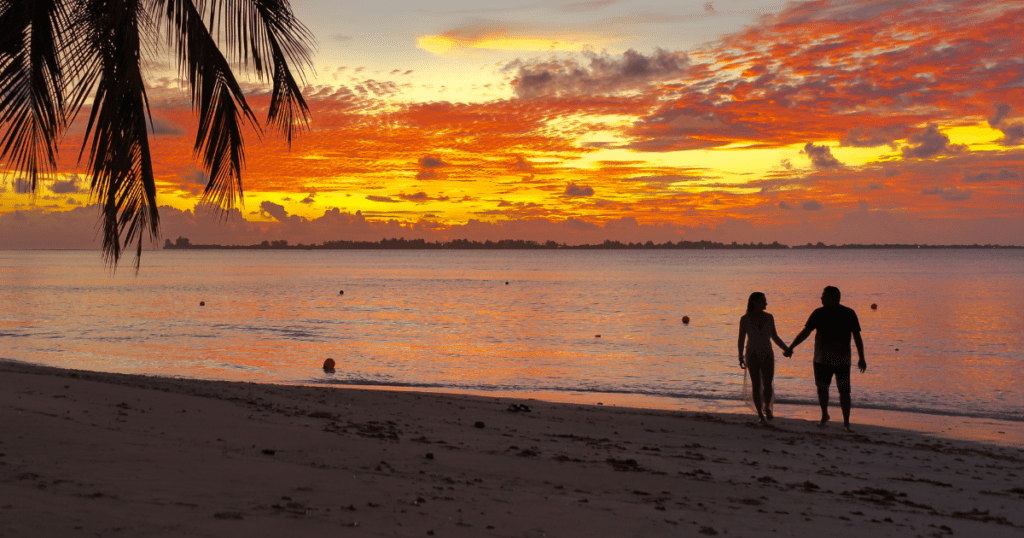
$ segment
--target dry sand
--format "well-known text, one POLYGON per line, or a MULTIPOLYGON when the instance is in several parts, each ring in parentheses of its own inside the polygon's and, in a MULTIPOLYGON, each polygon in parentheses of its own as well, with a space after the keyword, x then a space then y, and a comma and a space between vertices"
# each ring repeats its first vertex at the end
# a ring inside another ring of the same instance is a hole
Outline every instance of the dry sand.
POLYGON ((0 361, 0 537, 88 536, 507 536, 511 537, 672 536, 1024 536, 1024 449, 941 439, 875 426, 860 426, 857 434, 843 434, 838 423, 820 431, 811 421, 779 418, 772 427, 755 427, 750 416, 587 406, 472 396, 184 380, 64 370, 0 361), (510 405, 527 405, 529 410, 509 411, 510 405))

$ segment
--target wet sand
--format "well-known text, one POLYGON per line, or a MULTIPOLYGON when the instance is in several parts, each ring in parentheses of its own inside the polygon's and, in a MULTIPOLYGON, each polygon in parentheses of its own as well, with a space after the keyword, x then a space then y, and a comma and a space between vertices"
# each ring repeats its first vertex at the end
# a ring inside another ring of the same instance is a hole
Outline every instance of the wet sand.
POLYGON ((844 434, 836 420, 824 431, 807 419, 779 418, 771 427, 757 427, 750 416, 641 409, 461 395, 201 381, 73 371, 0 361, 0 536, 642 536, 864 536, 1021 536, 1024 528, 1024 447, 943 439, 875 425, 857 425, 857 434, 844 434))

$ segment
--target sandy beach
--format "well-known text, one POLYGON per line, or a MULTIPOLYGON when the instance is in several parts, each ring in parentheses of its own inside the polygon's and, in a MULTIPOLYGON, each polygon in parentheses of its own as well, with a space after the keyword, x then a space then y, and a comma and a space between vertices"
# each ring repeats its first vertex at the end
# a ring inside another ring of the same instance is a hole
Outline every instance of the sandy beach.
POLYGON ((752 416, 651 410, 458 395, 186 380, 64 370, 0 360, 0 537, 80 536, 730 536, 1022 536, 1024 526, 1024 448, 937 438, 868 424, 847 435, 836 422, 823 431, 807 420, 780 418, 770 427, 755 427, 752 416))

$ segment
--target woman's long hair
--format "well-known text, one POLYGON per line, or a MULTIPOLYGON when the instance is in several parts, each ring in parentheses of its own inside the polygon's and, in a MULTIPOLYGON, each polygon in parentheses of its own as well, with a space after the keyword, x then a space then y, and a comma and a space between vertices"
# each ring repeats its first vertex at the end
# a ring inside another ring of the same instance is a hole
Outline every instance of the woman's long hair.
POLYGON ((754 310, 754 306, 755 302, 759 299, 766 301, 766 295, 762 292, 754 292, 750 294, 748 299, 747 310, 746 308, 748 314, 754 310))

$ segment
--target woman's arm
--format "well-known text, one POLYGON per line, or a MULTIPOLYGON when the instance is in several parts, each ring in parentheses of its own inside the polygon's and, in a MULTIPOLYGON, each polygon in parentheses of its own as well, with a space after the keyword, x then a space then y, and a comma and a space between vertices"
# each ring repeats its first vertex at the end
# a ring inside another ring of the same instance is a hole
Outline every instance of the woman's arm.
POLYGON ((770 325, 770 332, 772 340, 785 352, 789 349, 782 339, 778 336, 773 317, 771 314, 767 314, 770 325))
POLYGON ((738 349, 739 363, 741 368, 745 367, 744 362, 744 347, 746 336, 745 322, 746 316, 742 316, 739 325, 738 349))

